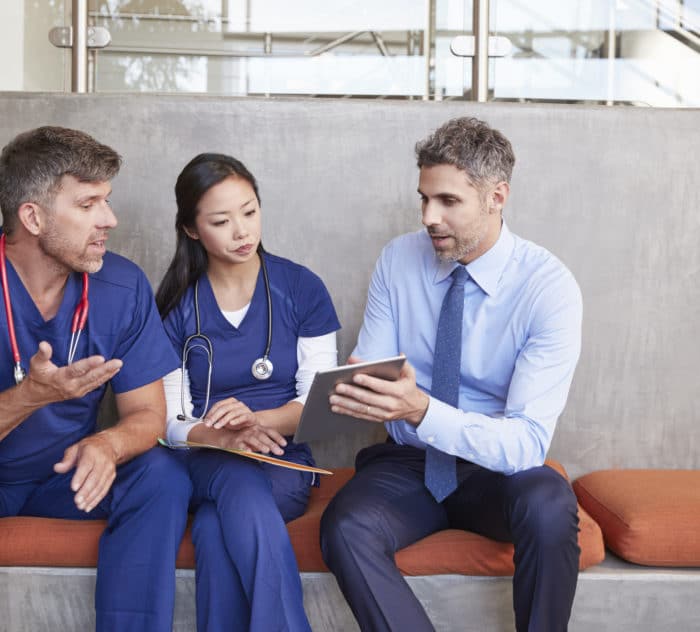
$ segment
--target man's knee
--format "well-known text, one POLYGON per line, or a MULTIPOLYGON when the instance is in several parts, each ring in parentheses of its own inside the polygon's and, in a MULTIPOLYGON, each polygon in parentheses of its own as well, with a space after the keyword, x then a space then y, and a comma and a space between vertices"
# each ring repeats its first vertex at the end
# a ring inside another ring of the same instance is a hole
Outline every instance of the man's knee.
POLYGON ((118 473, 118 481, 123 484, 125 494, 136 494, 145 498, 159 498, 188 505, 192 490, 191 482, 185 464, 163 448, 153 448, 120 467, 122 471, 118 473))
POLYGON ((547 466, 514 475, 514 488, 511 492, 512 506, 511 523, 516 537, 519 532, 526 532, 529 536, 553 546, 565 542, 578 532, 578 523, 577 501, 569 483, 559 474, 547 466))
POLYGON ((355 503, 352 494, 348 493, 343 489, 332 499, 321 518, 320 533, 322 555, 327 564, 331 568, 332 561, 338 556, 356 549, 371 550, 379 552, 385 549, 390 549, 386 541, 385 533, 376 511, 366 504, 355 503))
POLYGON ((341 548, 345 548, 344 524, 346 521, 346 513, 343 507, 343 503, 339 502, 342 491, 333 498, 325 510, 321 518, 320 525, 320 544, 323 560, 332 569, 334 560, 338 555, 341 548))

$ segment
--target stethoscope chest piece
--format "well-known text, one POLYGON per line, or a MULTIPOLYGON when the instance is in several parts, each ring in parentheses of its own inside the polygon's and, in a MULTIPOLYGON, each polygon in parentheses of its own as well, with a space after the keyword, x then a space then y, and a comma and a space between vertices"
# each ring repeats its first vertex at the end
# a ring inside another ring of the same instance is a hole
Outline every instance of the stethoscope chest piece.
POLYGON ((255 378, 259 380, 267 380, 272 375, 273 369, 273 363, 266 357, 263 357, 256 359, 252 366, 252 373, 255 378))

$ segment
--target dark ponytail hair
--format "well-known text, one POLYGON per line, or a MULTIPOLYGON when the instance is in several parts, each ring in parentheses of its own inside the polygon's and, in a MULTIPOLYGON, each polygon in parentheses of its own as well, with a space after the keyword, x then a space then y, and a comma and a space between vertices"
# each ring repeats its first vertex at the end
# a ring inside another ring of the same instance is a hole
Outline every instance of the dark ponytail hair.
MULTIPOLYGON (((184 228, 194 229, 199 202, 208 190, 230 177, 241 177, 253 187, 259 205, 260 199, 256 179, 240 161, 228 155, 212 153, 205 153, 197 156, 186 165, 178 177, 175 187, 177 210, 175 226, 176 230, 176 249, 172 260, 157 290, 155 300, 162 319, 178 304, 178 303, 190 285, 206 271, 208 262, 207 254, 200 241, 190 238, 184 228)), ((262 243, 257 250, 262 253, 262 243)))

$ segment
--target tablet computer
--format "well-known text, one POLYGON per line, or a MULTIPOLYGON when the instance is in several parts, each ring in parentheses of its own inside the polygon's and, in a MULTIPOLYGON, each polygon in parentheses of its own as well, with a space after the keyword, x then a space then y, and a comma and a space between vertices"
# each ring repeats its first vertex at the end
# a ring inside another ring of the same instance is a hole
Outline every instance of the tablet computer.
POLYGON ((348 433, 371 424, 376 426, 376 422, 359 419, 346 415, 333 413, 330 408, 329 397, 337 383, 351 383, 355 374, 362 373, 393 381, 398 378, 405 359, 404 354, 379 360, 341 366, 316 373, 309 392, 294 438, 294 442, 303 442, 330 438, 340 433, 348 433))

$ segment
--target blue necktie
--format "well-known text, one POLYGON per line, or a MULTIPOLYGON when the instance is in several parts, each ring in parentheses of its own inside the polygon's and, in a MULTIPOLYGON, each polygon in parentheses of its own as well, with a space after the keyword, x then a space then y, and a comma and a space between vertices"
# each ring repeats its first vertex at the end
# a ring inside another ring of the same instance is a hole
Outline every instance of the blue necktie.
MULTIPOLYGON (((469 276, 465 268, 460 265, 451 273, 452 283, 443 301, 438 323, 433 365, 431 395, 436 398, 452 406, 458 406, 459 394, 464 296, 464 286, 469 276)), ((426 445, 425 484, 437 501, 441 502, 457 488, 456 457, 426 445)))

